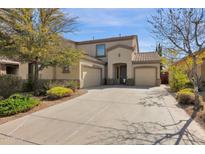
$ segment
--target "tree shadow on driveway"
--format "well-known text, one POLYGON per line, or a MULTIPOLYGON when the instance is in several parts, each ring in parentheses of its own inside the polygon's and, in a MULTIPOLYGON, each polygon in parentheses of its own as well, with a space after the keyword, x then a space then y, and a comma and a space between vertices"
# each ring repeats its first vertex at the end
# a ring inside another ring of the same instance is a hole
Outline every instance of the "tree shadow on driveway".
POLYGON ((96 139, 96 136, 93 136, 92 139, 94 141, 87 143, 90 144, 112 144, 116 145, 121 144, 119 145, 126 144, 138 145, 145 144, 153 145, 162 144, 193 144, 191 145, 200 144, 205 144, 205 140, 201 139, 193 133, 190 132, 187 128, 187 126, 192 122, 191 118, 187 120, 182 120, 176 123, 170 124, 162 124, 158 122, 130 122, 125 120, 121 121, 122 127, 121 129, 115 128, 107 127, 97 133, 101 135, 96 139), (182 129, 177 130, 176 127, 180 127, 182 129))
MULTIPOLYGON (((191 145, 200 144, 205 144, 205 140, 201 139, 201 136, 197 135, 192 131, 190 131, 189 127, 192 122, 196 117, 197 111, 194 111, 190 117, 190 118, 176 122, 166 124, 161 122, 156 121, 152 121, 144 122, 145 121, 137 122, 133 122, 126 120, 118 120, 122 127, 118 128, 107 127, 99 131, 98 134, 100 134, 95 141, 88 143, 91 144, 148 144, 152 145, 163 144, 176 144, 174 145, 183 144, 193 144, 191 145)), ((137 103, 137 105, 142 105, 145 107, 166 107, 166 105, 164 97, 169 96, 169 93, 166 91, 156 91, 142 97, 137 103)), ((164 115, 159 115, 162 116, 164 115)))

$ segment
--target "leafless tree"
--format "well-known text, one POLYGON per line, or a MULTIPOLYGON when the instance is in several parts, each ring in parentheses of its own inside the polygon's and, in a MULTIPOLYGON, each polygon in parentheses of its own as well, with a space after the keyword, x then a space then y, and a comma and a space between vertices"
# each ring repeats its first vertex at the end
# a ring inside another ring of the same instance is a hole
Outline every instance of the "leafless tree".
MULTIPOLYGON (((183 55, 191 57, 192 61, 192 65, 190 71, 189 78, 191 82, 192 82, 194 86, 195 100, 194 113, 200 110, 199 88, 200 84, 200 78, 197 73, 197 53, 201 51, 205 46, 205 14, 204 9, 185 8, 187 9, 158 9, 156 14, 151 16, 151 17, 148 21, 152 26, 152 31, 158 39, 162 40, 166 47, 177 52, 179 56, 180 55, 184 54, 183 55)), ((193 119, 197 116, 194 114, 190 117, 193 119)), ((190 123, 186 124, 186 128, 190 125, 188 124, 190 123)))

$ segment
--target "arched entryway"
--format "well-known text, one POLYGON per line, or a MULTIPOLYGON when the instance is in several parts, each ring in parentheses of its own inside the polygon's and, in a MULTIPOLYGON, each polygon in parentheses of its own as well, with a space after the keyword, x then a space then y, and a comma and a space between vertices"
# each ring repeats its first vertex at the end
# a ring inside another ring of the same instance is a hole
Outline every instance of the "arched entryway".
POLYGON ((113 64, 114 70, 114 78, 116 83, 119 84, 126 84, 127 78, 127 64, 125 63, 115 63, 117 64, 113 64))

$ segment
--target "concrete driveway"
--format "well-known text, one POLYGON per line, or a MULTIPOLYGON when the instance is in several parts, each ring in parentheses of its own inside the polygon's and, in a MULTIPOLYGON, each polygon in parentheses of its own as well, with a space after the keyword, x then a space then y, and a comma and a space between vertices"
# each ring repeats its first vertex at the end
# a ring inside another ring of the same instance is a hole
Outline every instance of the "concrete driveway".
MULTIPOLYGON (((88 90, 88 93, 79 97, 61 104, 53 106, 48 108, 16 120, 4 124, 0 126, 0 144, 174 144, 179 137, 179 135, 169 135, 177 132, 187 121, 189 117, 183 110, 176 106, 177 104, 175 100, 166 90, 165 86, 150 88, 121 87, 115 86, 111 87, 105 86, 88 90)), ((188 130, 183 131, 184 134, 180 144, 204 144, 205 134, 204 130, 195 122, 193 121, 188 130)))

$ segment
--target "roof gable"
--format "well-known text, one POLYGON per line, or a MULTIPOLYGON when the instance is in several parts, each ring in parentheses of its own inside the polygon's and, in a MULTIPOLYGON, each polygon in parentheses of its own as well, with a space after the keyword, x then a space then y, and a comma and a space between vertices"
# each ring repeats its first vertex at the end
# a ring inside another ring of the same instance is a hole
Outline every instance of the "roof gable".
POLYGON ((107 51, 109 51, 113 50, 117 48, 124 48, 130 50, 132 50, 133 52, 134 48, 135 47, 131 47, 126 45, 117 44, 119 45, 115 45, 109 48, 107 48, 107 51))

